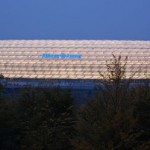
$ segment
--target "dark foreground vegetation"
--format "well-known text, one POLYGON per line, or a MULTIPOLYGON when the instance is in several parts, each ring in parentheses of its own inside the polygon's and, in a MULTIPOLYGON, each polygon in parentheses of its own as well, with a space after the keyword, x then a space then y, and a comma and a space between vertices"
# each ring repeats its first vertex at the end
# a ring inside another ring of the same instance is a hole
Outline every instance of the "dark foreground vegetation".
MULTIPOLYGON (((10 98, 9 99, 1 94, 0 103, 0 150, 150 150, 150 88, 147 82, 141 85, 138 85, 131 88, 130 83, 131 85, 132 79, 124 80, 126 71, 126 66, 127 58, 125 58, 124 63, 121 63, 121 57, 116 58, 115 55, 112 62, 106 64, 107 70, 106 74, 99 74, 104 79, 100 82, 103 82, 105 88, 99 92, 99 95, 94 99, 87 102, 79 108, 74 107, 74 102, 69 90, 62 90, 58 88, 48 89, 32 89, 26 88, 21 91, 18 97, 10 98)), ((0 90, 1 93, 4 88, 1 85, 0 90)))

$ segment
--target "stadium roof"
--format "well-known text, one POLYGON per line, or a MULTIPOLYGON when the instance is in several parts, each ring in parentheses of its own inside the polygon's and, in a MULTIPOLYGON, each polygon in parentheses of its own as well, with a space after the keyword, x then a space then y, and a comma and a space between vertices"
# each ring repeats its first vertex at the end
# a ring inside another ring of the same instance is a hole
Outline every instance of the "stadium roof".
POLYGON ((0 71, 5 77, 12 78, 26 78, 59 79, 99 79, 100 77, 99 72, 106 72, 106 61, 112 60, 112 54, 117 56, 121 55, 123 58, 128 55, 127 70, 126 68, 127 78, 128 78, 135 72, 134 78, 139 79, 145 78, 145 74, 150 77, 150 41, 128 41, 106 40, 0 40, 0 71))

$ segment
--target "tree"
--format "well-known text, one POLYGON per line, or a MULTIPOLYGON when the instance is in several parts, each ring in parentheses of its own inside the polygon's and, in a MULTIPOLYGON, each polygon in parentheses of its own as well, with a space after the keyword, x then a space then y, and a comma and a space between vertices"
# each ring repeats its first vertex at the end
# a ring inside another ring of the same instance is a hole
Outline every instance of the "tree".
POLYGON ((18 100, 18 109, 17 107, 18 113, 19 123, 18 125, 20 129, 20 145, 21 149, 26 150, 26 149, 39 150, 51 149, 52 150, 63 150, 71 149, 72 147, 70 143, 70 139, 73 135, 74 133, 73 126, 74 122, 73 105, 73 100, 71 96, 69 91, 67 90, 62 91, 61 89, 57 88, 55 89, 25 89, 18 100))
POLYGON ((147 127, 149 125, 148 120, 149 115, 146 114, 150 112, 150 97, 147 91, 147 94, 143 93, 144 87, 142 87, 139 92, 137 88, 133 89, 129 88, 130 83, 132 78, 128 80, 125 79, 126 75, 127 56, 123 62, 121 56, 117 57, 113 55, 113 60, 106 62, 106 66, 107 70, 106 74, 100 73, 100 76, 104 79, 99 82, 103 82, 105 88, 100 93, 94 100, 89 101, 89 103, 83 107, 82 107, 78 116, 77 127, 77 137, 73 141, 75 148, 81 150, 103 150, 114 149, 116 150, 141 149, 145 146, 145 150, 149 148, 149 127, 147 127), (143 125, 142 124, 142 117, 145 121, 145 126, 148 129, 143 134, 141 129, 143 125), (144 101, 143 108, 140 103, 145 99, 146 96, 148 101, 144 101), (142 136, 144 138, 141 140, 142 136))
MULTIPOLYGON (((3 90, 5 90, 5 86, 1 82, 0 87, 0 150, 10 150, 15 149, 17 148, 16 141, 16 137, 17 133, 16 126, 17 119, 16 118, 16 103, 12 100, 13 101, 8 100, 6 96, 4 95, 3 90)), ((0 76, 1 81, 5 78, 4 77, 1 73, 0 76)))
POLYGON ((147 150, 150 149, 150 87, 148 82, 144 83, 144 85, 140 85, 134 88, 132 92, 134 101, 134 114, 137 119, 137 127, 135 132, 139 135, 137 139, 137 149, 143 150, 147 150))

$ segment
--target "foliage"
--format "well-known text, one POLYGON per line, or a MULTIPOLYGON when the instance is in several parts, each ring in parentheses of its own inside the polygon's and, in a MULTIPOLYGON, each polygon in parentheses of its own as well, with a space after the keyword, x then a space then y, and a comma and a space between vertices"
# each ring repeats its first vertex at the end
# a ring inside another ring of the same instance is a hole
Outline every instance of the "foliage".
POLYGON ((59 149, 63 150, 63 149, 67 150, 71 147, 69 143, 69 137, 71 137, 73 133, 72 131, 73 129, 73 108, 72 110, 73 100, 68 91, 63 91, 63 92, 59 89, 43 90, 45 89, 33 89, 29 92, 27 89, 21 96, 20 102, 19 105, 19 114, 18 112, 21 122, 21 127, 23 128, 23 132, 22 149, 33 149, 31 150, 38 149, 55 149, 55 150, 59 149))
POLYGON ((117 57, 113 56, 114 60, 111 64, 109 63, 106 64, 107 70, 106 74, 99 74, 104 78, 103 83, 105 87, 95 99, 91 101, 85 106, 81 107, 77 122, 77 135, 72 142, 76 148, 76 149, 81 150, 109 150, 107 149, 114 150, 130 150, 128 149, 135 150, 133 149, 140 150, 148 150, 150 147, 150 132, 149 128, 150 122, 149 124, 150 112, 150 87, 148 86, 136 87, 131 89, 130 87, 131 79, 125 80, 127 57, 125 58, 125 62, 121 64, 121 56, 117 57))
MULTIPOLYGON (((4 95, 3 91, 5 90, 5 86, 2 84, 0 84, 0 150, 9 150, 16 149, 16 134, 17 136, 16 123, 17 119, 16 118, 16 102, 7 100, 5 96, 4 95)), ((1 73, 0 75, 0 79, 2 79, 1 82, 4 78, 4 77, 1 73)))
POLYGON ((1 98, 0 105, 0 150, 10 150, 14 149, 13 150, 17 149, 17 145, 16 147, 17 141, 17 137, 18 133, 16 124, 18 120, 17 121, 16 114, 16 103, 13 101, 8 101, 8 100, 3 98, 2 100, 1 98))
POLYGON ((1 106, 0 111, 1 132, 1 149, 6 150, 12 149, 16 150, 18 149, 27 150, 25 149, 32 150, 43 150, 47 149, 56 150, 65 150, 73 148, 70 143, 70 138, 74 135, 74 131, 73 127, 74 123, 73 100, 68 90, 63 91, 57 88, 58 89, 23 89, 19 97, 13 101, 9 101, 5 100, 1 106))

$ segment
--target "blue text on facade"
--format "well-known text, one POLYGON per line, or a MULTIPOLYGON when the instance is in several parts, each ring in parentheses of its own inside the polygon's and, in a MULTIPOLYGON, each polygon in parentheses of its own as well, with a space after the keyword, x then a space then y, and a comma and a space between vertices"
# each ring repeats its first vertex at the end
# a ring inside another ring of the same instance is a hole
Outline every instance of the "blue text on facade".
POLYGON ((43 55, 42 53, 42 58, 51 59, 81 59, 82 57, 82 55, 80 54, 67 54, 63 53, 59 54, 54 54, 44 53, 43 55))

